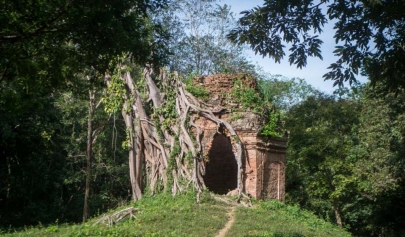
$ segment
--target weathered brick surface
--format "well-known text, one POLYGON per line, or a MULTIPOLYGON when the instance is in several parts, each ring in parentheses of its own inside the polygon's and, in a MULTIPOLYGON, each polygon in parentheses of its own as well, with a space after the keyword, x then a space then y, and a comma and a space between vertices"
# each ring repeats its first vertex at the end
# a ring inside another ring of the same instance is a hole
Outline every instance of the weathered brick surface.
MULTIPOLYGON (((234 81, 240 79, 245 86, 257 89, 257 84, 255 80, 244 75, 240 75, 232 76, 220 74, 215 75, 196 77, 193 84, 205 87, 210 91, 211 97, 209 104, 227 108, 224 112, 217 114, 217 117, 230 123, 238 135, 244 145, 244 158, 242 167, 244 176, 243 180, 245 192, 256 198, 263 199, 276 199, 284 201, 285 197, 285 163, 286 139, 265 139, 259 136, 259 132, 266 122, 264 117, 254 113, 241 111, 239 105, 235 102, 230 100, 229 95, 234 85, 234 81), (238 112, 233 112, 235 106, 238 107, 238 112)), ((217 124, 200 116, 195 123, 203 129, 202 148, 204 156, 211 157, 218 165, 217 170, 211 170, 205 175, 218 175, 225 172, 225 176, 233 172, 230 171, 235 164, 229 161, 229 153, 223 153, 217 144, 213 144, 214 139, 217 135, 217 124), (213 145, 215 152, 210 152, 213 145), (220 161, 220 159, 227 159, 227 161, 220 161)), ((222 180, 224 176, 220 176, 219 180, 215 181, 215 177, 204 177, 212 188, 222 193, 226 191, 228 181, 222 180)), ((225 142, 226 139, 220 139, 225 149, 232 149, 226 146, 233 146, 225 142)), ((221 136, 230 136, 225 131, 221 136)), ((235 179, 229 177, 231 184, 235 179)), ((229 143, 233 140, 228 138, 229 143)))

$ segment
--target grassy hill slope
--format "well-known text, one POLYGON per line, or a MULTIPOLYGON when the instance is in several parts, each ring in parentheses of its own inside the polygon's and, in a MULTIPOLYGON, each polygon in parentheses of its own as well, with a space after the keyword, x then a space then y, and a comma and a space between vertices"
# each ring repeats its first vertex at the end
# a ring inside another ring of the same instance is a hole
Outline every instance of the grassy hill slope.
POLYGON ((184 195, 173 197, 169 195, 160 195, 145 198, 138 202, 130 205, 135 208, 133 212, 135 218, 128 218, 110 227, 107 222, 95 224, 102 217, 128 207, 123 207, 95 218, 85 224, 71 225, 53 225, 45 227, 32 227, 22 231, 15 231, 9 230, 3 235, 8 237, 15 236, 29 237, 34 236, 115 236, 119 237, 124 236, 199 236, 203 237, 210 236, 253 236, 286 237, 317 236, 350 236, 349 233, 331 224, 319 219, 314 215, 295 206, 290 206, 274 201, 263 202, 259 201, 255 202, 253 207, 234 206, 234 204, 217 201, 206 192, 201 198, 200 204, 195 203, 195 194, 184 195))

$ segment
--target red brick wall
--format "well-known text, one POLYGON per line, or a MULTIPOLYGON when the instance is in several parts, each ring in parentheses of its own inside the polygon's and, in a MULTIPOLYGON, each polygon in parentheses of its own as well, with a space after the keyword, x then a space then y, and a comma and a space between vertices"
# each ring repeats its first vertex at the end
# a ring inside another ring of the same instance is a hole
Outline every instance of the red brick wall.
POLYGON ((261 151, 263 159, 263 178, 261 191, 261 195, 260 195, 262 199, 276 199, 284 202, 285 196, 285 154, 267 151, 261 151))
MULTIPOLYGON (((275 199, 284 200, 285 192, 285 161, 286 141, 281 139, 277 139, 269 141, 264 141, 258 134, 266 121, 261 115, 250 112, 243 112, 239 105, 233 101, 230 101, 229 95, 233 88, 235 80, 240 80, 244 86, 257 89, 257 84, 256 80, 245 75, 234 75, 234 76, 219 74, 207 76, 202 76, 194 78, 194 84, 206 88, 210 93, 209 107, 206 109, 228 108, 223 113, 218 115, 217 117, 230 123, 235 130, 244 145, 244 157, 242 161, 244 191, 253 197, 261 199, 275 199)), ((203 130, 202 146, 203 154, 206 158, 230 157, 232 154, 230 146, 230 138, 225 138, 226 134, 222 135, 224 141, 213 144, 213 140, 217 133, 217 124, 211 121, 201 117, 196 120, 195 124, 203 130), (224 150, 228 150, 227 155, 222 154, 221 147, 222 145, 224 150)), ((213 189, 222 194, 229 186, 220 183, 227 183, 222 178, 221 174, 227 171, 234 163, 229 161, 232 160, 227 158, 224 160, 215 160, 216 165, 212 165, 217 168, 209 171, 208 168, 204 181, 213 189)), ((234 182, 233 178, 229 176, 230 181, 234 182)))

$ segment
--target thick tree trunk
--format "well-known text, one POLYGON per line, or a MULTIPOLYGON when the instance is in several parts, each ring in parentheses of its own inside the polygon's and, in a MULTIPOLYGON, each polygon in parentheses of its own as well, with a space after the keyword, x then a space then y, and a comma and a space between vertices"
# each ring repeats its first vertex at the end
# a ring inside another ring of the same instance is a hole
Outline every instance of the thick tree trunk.
MULTIPOLYGON (((335 213, 335 216, 337 224, 340 228, 343 228, 343 224, 341 216, 341 211, 339 205, 338 199, 337 198, 333 198, 332 203, 333 209, 335 213)), ((331 170, 329 168, 327 171, 327 181, 329 185, 331 191, 335 191, 336 190, 335 185, 334 187, 332 180, 333 182, 333 174, 331 170)))
POLYGON ((343 223, 341 217, 341 212, 339 206, 338 201, 339 200, 335 199, 333 201, 333 206, 334 210, 337 223, 337 225, 341 228, 343 228, 343 223))
POLYGON ((140 151, 137 151, 136 137, 135 130, 133 124, 134 119, 131 113, 127 113, 127 112, 131 105, 125 103, 122 113, 125 122, 127 133, 129 133, 128 149, 128 153, 129 161, 128 159, 131 188, 133 201, 137 201, 142 197, 141 186, 141 179, 138 177, 142 175, 141 162, 137 160, 139 157, 140 151))
POLYGON ((86 169, 86 182, 83 213, 83 222, 87 221, 87 220, 90 216, 90 212, 89 201, 90 193, 91 171, 92 161, 93 155, 92 151, 93 145, 93 119, 95 106, 94 101, 94 92, 91 90, 89 90, 89 112, 87 125, 88 129, 87 140, 87 149, 86 162, 87 160, 86 169))

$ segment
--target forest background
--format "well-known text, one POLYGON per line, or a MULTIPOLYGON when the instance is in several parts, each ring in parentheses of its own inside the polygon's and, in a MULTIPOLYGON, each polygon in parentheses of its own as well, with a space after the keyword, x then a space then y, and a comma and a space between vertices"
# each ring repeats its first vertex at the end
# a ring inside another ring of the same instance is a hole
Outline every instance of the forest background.
MULTIPOLYGON (((36 1, 1 1, 0 6, 0 130, 0 227, 4 229, 40 223, 79 222, 99 213, 128 202, 134 198, 128 169, 128 132, 122 114, 123 103, 114 87, 106 87, 105 74, 116 75, 120 69, 117 65, 124 65, 134 79, 134 84, 139 88, 146 87, 143 77, 145 65, 157 65, 169 71, 176 71, 186 84, 194 75, 220 73, 247 73, 257 78, 262 98, 272 104, 272 116, 282 128, 289 131, 287 162, 287 203, 297 204, 359 236, 400 236, 405 234, 405 163, 404 159, 405 103, 403 67, 404 21, 401 13, 405 6, 398 4, 393 8, 392 2, 362 1, 317 2, 307 1, 265 1, 263 7, 250 10, 238 21, 229 6, 213 0, 133 1, 125 0, 114 3, 99 1, 55 1, 40 0, 36 1), (346 17, 336 23, 336 43, 344 42, 334 50, 339 58, 325 78, 338 83, 334 94, 326 94, 316 89, 301 78, 289 78, 265 72, 246 57, 246 47, 251 47, 259 54, 272 57, 277 61, 284 57, 283 40, 292 43, 289 57, 291 64, 305 68, 307 56, 322 57, 318 45, 322 44, 316 37, 307 33, 312 30, 316 35, 326 22, 318 10, 322 4, 328 5, 328 18, 346 17), (361 73, 369 79, 368 83, 358 84, 355 75, 361 73), (366 35, 370 41, 362 41, 366 35)), ((144 189, 143 194, 150 195, 150 190, 144 189)))

